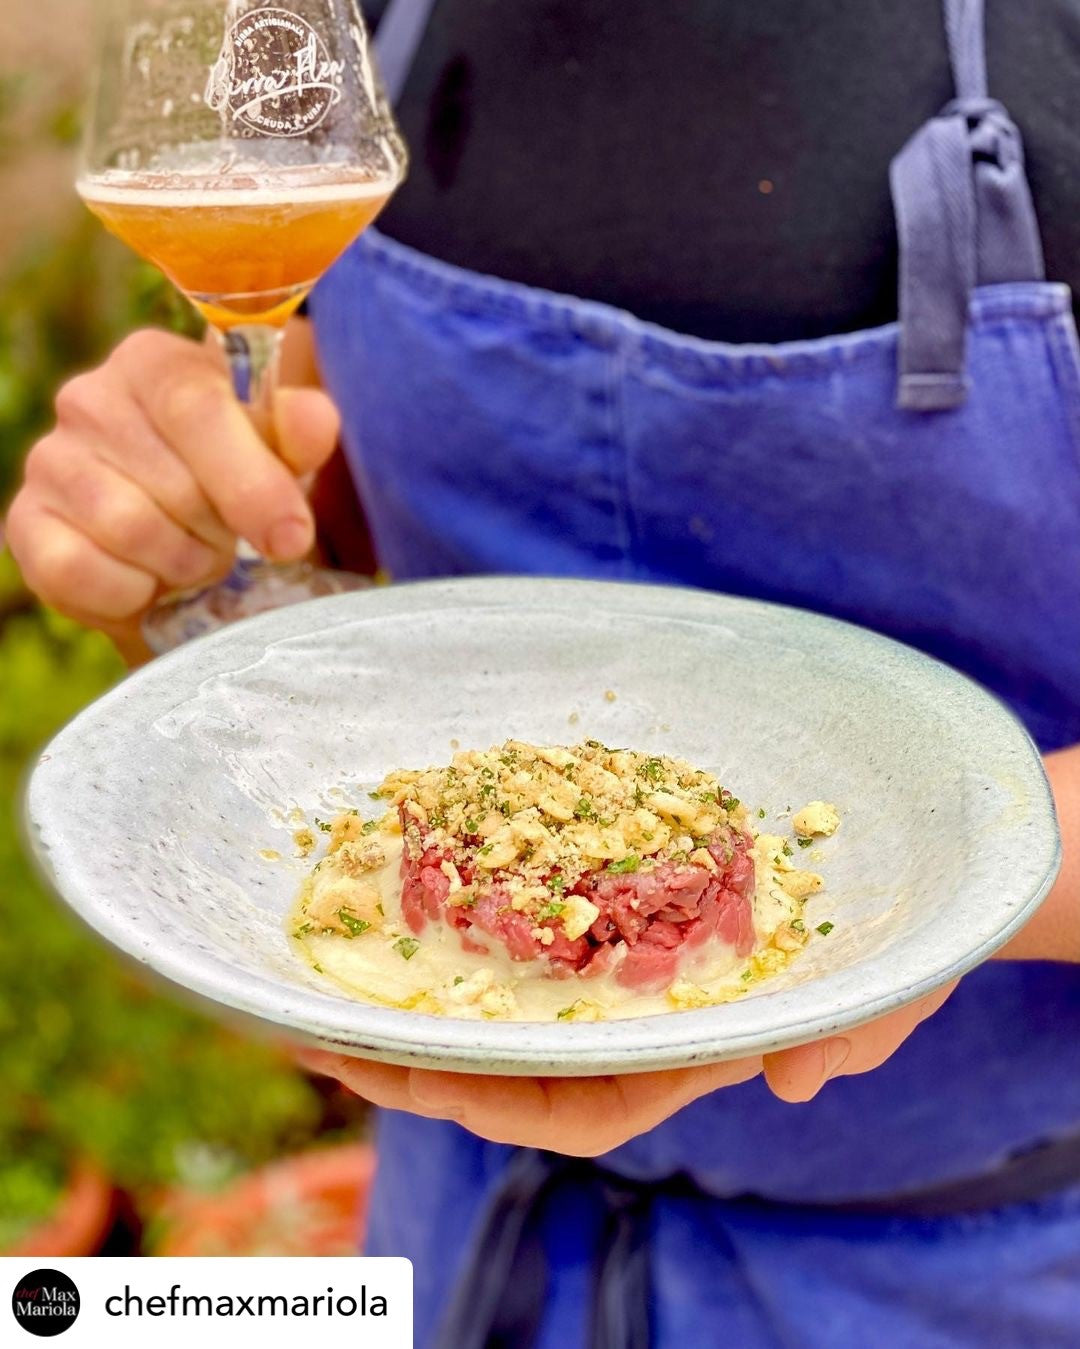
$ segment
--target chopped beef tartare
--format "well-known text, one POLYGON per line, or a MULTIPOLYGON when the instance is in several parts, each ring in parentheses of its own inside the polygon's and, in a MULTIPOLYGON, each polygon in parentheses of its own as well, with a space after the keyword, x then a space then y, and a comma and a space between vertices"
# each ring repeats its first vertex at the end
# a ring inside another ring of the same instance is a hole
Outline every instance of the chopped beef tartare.
MULTIPOLYGON (((391 773, 374 794, 391 805, 381 819, 365 821, 353 810, 317 826, 330 834, 328 851, 306 883, 293 933, 340 967, 337 978, 360 984, 394 1005, 484 1015, 523 1015, 524 984, 554 984, 574 977, 593 992, 555 1010, 560 1018, 585 1019, 613 1012, 631 995, 638 1001, 664 995, 677 1007, 708 1005, 724 996, 715 981, 739 969, 741 981, 774 971, 808 940, 801 905, 822 884, 820 876, 793 866, 794 851, 782 837, 752 831, 745 806, 712 775, 678 758, 610 748, 593 739, 571 747, 535 745, 513 740, 486 751, 459 751, 447 766, 391 773), (416 999, 400 997, 405 965, 413 960, 416 999), (353 955, 346 960, 339 943, 325 944, 326 937, 344 938, 353 955)), ((832 832, 840 820, 825 802, 804 809, 806 838, 832 832)))
POLYGON ((591 741, 569 749, 531 746, 514 741, 489 752, 458 755, 452 767, 390 779, 403 830, 402 912, 411 930, 419 936, 430 921, 445 921, 458 931, 465 950, 486 951, 499 942, 515 961, 545 961, 552 975, 610 973, 629 988, 659 988, 672 983, 683 957, 714 938, 724 941, 745 957, 754 945, 752 901, 755 870, 743 807, 714 778, 678 760, 613 749, 591 741))

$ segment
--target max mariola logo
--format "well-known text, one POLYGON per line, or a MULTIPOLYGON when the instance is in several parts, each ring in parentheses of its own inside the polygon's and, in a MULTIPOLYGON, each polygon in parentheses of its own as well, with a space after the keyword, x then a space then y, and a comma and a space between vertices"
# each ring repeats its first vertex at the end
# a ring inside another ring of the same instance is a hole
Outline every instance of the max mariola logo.
POLYGON ((55 1336, 69 1329, 77 1319, 80 1309, 80 1295, 74 1282, 62 1272, 52 1269, 37 1269, 20 1279, 12 1295, 12 1308, 16 1321, 23 1329, 37 1336, 55 1336))
POLYGON ((262 136, 291 137, 307 134, 320 125, 332 107, 340 101, 345 62, 332 60, 321 36, 305 19, 284 9, 266 7, 250 11, 226 33, 221 55, 210 74, 204 100, 212 110, 229 115, 240 125, 262 136))

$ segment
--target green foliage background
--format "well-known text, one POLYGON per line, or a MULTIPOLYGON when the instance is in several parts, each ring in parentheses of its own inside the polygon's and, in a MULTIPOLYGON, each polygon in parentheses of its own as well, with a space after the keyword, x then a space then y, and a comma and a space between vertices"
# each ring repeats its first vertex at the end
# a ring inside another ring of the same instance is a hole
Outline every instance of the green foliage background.
MULTIPOLYGON (((142 984, 58 905, 34 875, 21 846, 17 823, 21 782, 31 758, 54 730, 124 673, 110 643, 35 605, 8 554, 0 552, 0 1252, 53 1206, 74 1157, 90 1157, 143 1203, 163 1184, 215 1185, 246 1168, 325 1136, 325 1128, 353 1128, 359 1110, 327 1098, 280 1053, 223 1029, 142 984)), ((125 333, 147 322, 194 334, 199 324, 158 273, 109 239, 74 201, 70 221, 55 237, 34 240, 0 282, 0 506, 14 492, 25 451, 51 422, 54 391, 65 378, 98 362, 125 333)), ((72 119, 61 110, 46 132, 70 139, 72 119)))

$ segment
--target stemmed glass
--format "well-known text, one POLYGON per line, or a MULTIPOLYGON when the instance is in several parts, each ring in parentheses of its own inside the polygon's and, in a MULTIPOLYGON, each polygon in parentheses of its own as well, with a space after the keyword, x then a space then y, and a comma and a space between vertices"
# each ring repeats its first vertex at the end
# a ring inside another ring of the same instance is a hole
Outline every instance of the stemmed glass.
MULTIPOLYGON (((235 390, 262 429, 267 429, 284 327, 320 277, 379 213, 405 176, 406 152, 376 74, 357 0, 283 0, 283 7, 256 0, 110 0, 78 185, 83 200, 112 233, 161 269, 203 314, 226 352, 235 390)), ((234 572, 220 587, 164 600, 143 624, 149 645, 159 652, 232 618, 295 599, 350 587, 359 581, 303 564, 273 566, 242 543, 234 572)), ((222 472, 228 472, 228 446, 222 446, 222 472)))

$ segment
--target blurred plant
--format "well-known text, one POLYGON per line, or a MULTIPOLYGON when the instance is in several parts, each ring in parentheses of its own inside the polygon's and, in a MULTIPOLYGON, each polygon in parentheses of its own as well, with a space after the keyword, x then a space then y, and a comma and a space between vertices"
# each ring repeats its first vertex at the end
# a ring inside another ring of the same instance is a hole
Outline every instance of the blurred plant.
POLYGON ((26 72, 3 72, 0 76, 0 160, 9 158, 12 154, 14 138, 8 126, 25 95, 28 79, 26 72))
MULTIPOLYGON (((27 862, 16 829, 17 791, 28 760, 53 731, 123 674, 109 642, 35 605, 0 541, 0 1251, 54 1207, 74 1158, 89 1157, 146 1205, 163 1186, 218 1187, 243 1171, 339 1131, 354 1133, 363 1109, 351 1097, 316 1086, 273 1048, 242 1038, 147 988, 52 899, 27 862)), ((197 336, 202 324, 161 275, 106 235, 74 198, 69 223, 26 249, 0 284, 0 507, 14 487, 25 450, 50 425, 55 389, 70 374, 97 363, 131 329, 150 324, 197 336)), ((0 159, 16 149, 8 115, 25 93, 21 77, 0 78, 0 159)), ((77 134, 77 113, 67 102, 46 111, 37 134, 55 143, 69 143, 77 134)))
MULTIPOLYGON (((0 279, 0 506, 12 492, 25 450, 49 427, 56 388, 73 373, 95 365, 132 329, 150 324, 195 337, 203 332, 202 321, 158 271, 109 237, 79 203, 72 185, 69 214, 54 234, 29 243, 0 279)), ((26 148, 26 144, 70 148, 80 137, 81 106, 63 88, 46 97, 31 73, 0 74, 0 163, 26 148), (25 128, 27 107, 34 110, 29 129, 25 128)))
MULTIPOLYGON (((32 873, 21 850, 12 816, 5 812, 0 827, 0 1083, 0 1250, 53 1207, 74 1157, 91 1157, 125 1188, 145 1199, 166 1184, 216 1188, 244 1170, 324 1138, 327 1121, 351 1130, 359 1120, 359 1109, 325 1101, 321 1093, 277 1051, 228 1032, 149 990, 61 910, 32 873)), ((0 669, 4 671, 5 696, 0 707, 0 798, 14 799, 28 751, 120 673, 108 643, 49 613, 11 613, 0 632, 0 669)), ((0 570, 10 598, 12 568, 8 562, 0 570)))
MULTIPOLYGON (((92 1157, 121 1185, 143 1198, 164 1185, 218 1186, 244 1170, 325 1137, 328 1107, 320 1091, 277 1050, 231 1033, 148 989, 61 910, 33 874, 20 846, 12 811, 0 814, 0 1184, 0 1251, 29 1223, 45 1215, 55 1202, 73 1157, 92 1157)), ((27 756, 47 735, 122 672, 108 642, 52 614, 12 603, 22 592, 11 560, 0 557, 0 600, 9 606, 0 634, 4 695, 0 703, 0 799, 14 801, 27 756)), ((334 1124, 352 1129, 360 1115, 336 1100, 334 1124)))

